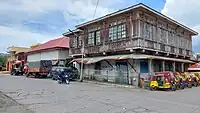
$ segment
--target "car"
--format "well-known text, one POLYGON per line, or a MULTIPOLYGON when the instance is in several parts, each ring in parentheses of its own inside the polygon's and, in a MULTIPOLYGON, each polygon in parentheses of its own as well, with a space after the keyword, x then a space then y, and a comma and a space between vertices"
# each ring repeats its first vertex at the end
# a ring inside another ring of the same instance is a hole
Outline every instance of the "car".
POLYGON ((74 80, 78 78, 78 70, 76 68, 72 67, 52 67, 51 71, 49 72, 48 77, 52 78, 53 80, 57 80, 57 76, 60 74, 66 74, 70 76, 70 80, 74 80))

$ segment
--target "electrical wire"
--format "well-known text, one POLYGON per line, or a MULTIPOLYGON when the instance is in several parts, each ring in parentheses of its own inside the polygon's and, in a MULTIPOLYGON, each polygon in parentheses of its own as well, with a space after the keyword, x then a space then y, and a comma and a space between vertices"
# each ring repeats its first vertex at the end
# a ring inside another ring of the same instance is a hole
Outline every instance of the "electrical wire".
POLYGON ((97 9, 99 2, 99 0, 97 0, 97 2, 94 13, 93 18, 94 19, 97 9))

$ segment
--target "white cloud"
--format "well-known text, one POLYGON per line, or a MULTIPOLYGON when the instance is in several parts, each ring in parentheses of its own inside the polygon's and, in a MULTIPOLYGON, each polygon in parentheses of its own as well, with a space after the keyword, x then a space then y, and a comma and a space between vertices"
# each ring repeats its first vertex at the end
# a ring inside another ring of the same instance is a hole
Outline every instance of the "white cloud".
MULTIPOLYGON (((198 0, 166 0, 165 6, 164 7, 162 11, 162 13, 176 20, 181 23, 186 25, 187 26, 195 30, 200 33, 200 11, 199 9, 200 5, 200 1, 198 0)), ((198 46, 200 43, 200 37, 194 37, 193 40, 193 50, 196 51, 200 51, 200 47, 199 49, 198 46)))
POLYGON ((33 33, 25 29, 21 28, 13 28, 2 26, 0 26, 0 52, 1 52, 5 51, 7 47, 15 45, 15 46, 19 46, 28 47, 32 45, 32 44, 41 43, 42 43, 48 40, 49 39, 55 38, 53 37, 55 36, 45 35, 46 34, 33 33))
MULTIPOLYGON (((64 14, 66 19, 75 20, 80 23, 80 19, 86 21, 93 19, 93 17, 96 5, 97 0, 83 0, 85 1, 79 0, 68 0, 68 2, 64 5, 69 8, 65 9, 64 14)), ((95 18, 102 16, 111 12, 114 11, 114 8, 111 6, 122 3, 124 2, 120 0, 115 0, 115 2, 111 1, 101 0, 99 1, 99 5, 96 11, 95 18)))
MULTIPOLYGON (((28 27, 24 25, 24 21, 35 22, 40 23, 35 20, 46 13, 53 12, 57 12, 55 11, 61 12, 65 19, 67 23, 73 24, 73 26, 84 21, 92 19, 97 1, 98 0, 1 0, 0 3, 0 52, 1 52, 5 51, 8 46, 29 46, 32 44, 39 42, 43 42, 48 40, 52 38, 56 35, 52 31, 47 34, 39 33, 41 32, 34 33, 31 27, 28 26, 28 27)), ((115 2, 114 2, 110 0, 100 0, 99 3, 95 17, 98 17, 106 14, 109 12, 113 11, 117 4, 119 5, 124 0, 115 0, 115 2)), ((46 20, 50 19, 52 18, 47 17, 46 20)), ((56 28, 53 25, 52 28, 56 28)), ((52 26, 47 26, 50 27, 52 26)))

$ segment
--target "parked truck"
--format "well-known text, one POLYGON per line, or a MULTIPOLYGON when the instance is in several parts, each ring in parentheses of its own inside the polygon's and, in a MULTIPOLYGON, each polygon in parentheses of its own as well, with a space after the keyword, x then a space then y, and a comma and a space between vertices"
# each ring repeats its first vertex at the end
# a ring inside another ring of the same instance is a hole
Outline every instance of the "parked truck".
POLYGON ((27 68, 28 67, 26 75, 27 77, 29 76, 40 77, 44 77, 42 78, 47 77, 48 74, 52 67, 52 61, 50 60, 39 60, 41 61, 36 61, 28 62, 27 68))
POLYGON ((19 60, 15 62, 12 66, 12 68, 10 72, 11 75, 15 75, 16 76, 25 74, 24 73, 24 69, 23 71, 25 61, 23 60, 19 60))

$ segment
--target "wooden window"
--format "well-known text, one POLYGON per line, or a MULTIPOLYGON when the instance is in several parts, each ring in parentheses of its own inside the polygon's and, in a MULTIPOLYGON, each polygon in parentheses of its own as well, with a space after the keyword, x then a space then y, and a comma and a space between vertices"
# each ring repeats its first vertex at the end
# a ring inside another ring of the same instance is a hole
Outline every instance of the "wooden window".
POLYGON ((101 43, 101 39, 100 30, 96 31, 94 31, 89 33, 88 36, 88 45, 97 45, 101 43))
POLYGON ((73 37, 72 40, 72 47, 77 48, 77 43, 78 45, 77 38, 78 37, 73 37))
POLYGON ((101 43, 101 34, 100 29, 102 29, 98 26, 99 27, 95 27, 88 30, 88 34, 87 43, 89 45, 97 45, 101 43))
POLYGON ((95 37, 94 32, 90 32, 88 35, 88 45, 94 45, 94 35, 95 37))
POLYGON ((101 43, 101 40, 100 31, 95 31, 95 45, 97 45, 101 43))
POLYGON ((161 29, 161 34, 160 34, 162 41, 162 42, 167 43, 166 36, 166 31, 163 29, 161 29))
POLYGON ((125 19, 121 19, 123 20, 116 22, 118 23, 115 22, 110 24, 109 31, 109 40, 113 41, 112 40, 122 39, 120 38, 125 38, 126 36, 126 26, 125 19))
POLYGON ((153 25, 149 23, 146 23, 145 21, 144 26, 144 35, 146 36, 143 36, 147 39, 153 40, 153 25))
POLYGON ((168 42, 169 45, 173 45, 173 41, 174 35, 172 32, 168 32, 168 40, 169 44, 168 42))
POLYGON ((78 37, 78 46, 81 47, 82 47, 82 42, 83 44, 81 37, 78 37))

